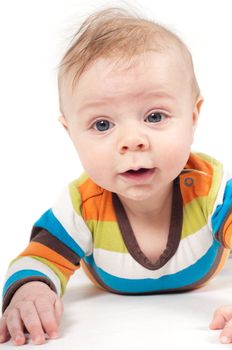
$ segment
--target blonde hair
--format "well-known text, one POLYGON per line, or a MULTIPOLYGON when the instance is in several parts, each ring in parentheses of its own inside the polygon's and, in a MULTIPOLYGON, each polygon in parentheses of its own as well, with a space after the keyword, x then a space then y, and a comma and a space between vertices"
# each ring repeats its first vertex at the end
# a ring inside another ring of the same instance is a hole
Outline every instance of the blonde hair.
POLYGON ((150 20, 145 19, 133 12, 118 8, 107 8, 109 9, 99 11, 89 16, 83 23, 71 41, 71 45, 60 62, 58 74, 58 83, 60 99, 60 106, 62 106, 61 96, 62 84, 64 78, 71 72, 73 73, 72 84, 72 89, 75 87, 76 83, 84 71, 88 69, 98 58, 110 58, 122 60, 124 59, 130 61, 134 56, 151 50, 161 52, 168 49, 179 49, 183 58, 189 69, 191 76, 192 88, 196 99, 200 94, 199 86, 196 79, 191 55, 187 47, 177 35, 164 27, 150 20))

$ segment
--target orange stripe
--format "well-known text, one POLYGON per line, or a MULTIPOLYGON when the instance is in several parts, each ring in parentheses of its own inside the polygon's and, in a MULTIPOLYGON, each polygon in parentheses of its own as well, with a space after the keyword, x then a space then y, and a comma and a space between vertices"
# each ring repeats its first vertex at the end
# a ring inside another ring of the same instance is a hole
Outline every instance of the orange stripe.
POLYGON ((50 262, 56 267, 64 274, 67 279, 71 278, 70 277, 78 267, 69 262, 69 261, 62 256, 51 249, 45 246, 38 242, 31 242, 28 246, 19 256, 32 256, 32 255, 40 257, 46 259, 50 262))
POLYGON ((102 189, 98 186, 91 181, 93 180, 87 179, 83 184, 79 186, 79 190, 81 194, 82 200, 82 213, 84 220, 112 221, 116 221, 114 210, 112 203, 112 196, 111 192, 102 189))
POLYGON ((207 284, 211 279, 215 277, 215 275, 217 275, 224 266, 227 261, 228 258, 230 254, 230 250, 228 249, 224 249, 220 262, 212 276, 205 282, 195 288, 196 289, 200 288, 207 284))
POLYGON ((202 171, 211 175, 213 174, 213 168, 210 163, 203 159, 198 155, 196 154, 190 153, 190 156, 187 163, 185 167, 187 169, 196 169, 202 171))
POLYGON ((82 267, 84 271, 87 276, 92 282, 94 284, 98 287, 102 289, 104 289, 96 280, 90 272, 87 267, 85 262, 82 260, 80 261, 81 267, 82 267))
POLYGON ((207 196, 210 190, 212 181, 212 177, 213 169, 211 165, 207 161, 203 160, 198 156, 191 153, 188 161, 184 169, 195 169, 203 172, 207 174, 205 174, 195 171, 184 172, 179 176, 180 182, 180 187, 184 204, 190 202, 194 199, 198 197, 207 196))
POLYGON ((104 190, 96 184, 89 178, 87 178, 81 185, 77 186, 80 191, 82 197, 82 201, 84 202, 88 199, 92 197, 97 195, 97 196, 102 194, 104 190))

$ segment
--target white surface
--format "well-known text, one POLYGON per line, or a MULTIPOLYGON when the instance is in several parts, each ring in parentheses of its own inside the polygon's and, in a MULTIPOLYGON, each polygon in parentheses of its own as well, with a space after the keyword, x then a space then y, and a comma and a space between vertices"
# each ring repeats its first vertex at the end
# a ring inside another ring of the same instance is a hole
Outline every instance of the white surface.
MULTIPOLYGON (((91 283, 80 269, 71 280, 69 284, 64 299, 65 311, 60 330, 61 335, 59 339, 49 341, 38 348, 42 350, 49 349, 70 349, 100 350, 137 349, 145 348, 156 349, 169 348, 181 350, 187 348, 188 350, 200 348, 205 350, 220 349, 232 346, 219 343, 218 338, 220 331, 212 331, 208 327, 215 309, 222 305, 232 303, 232 280, 231 276, 232 266, 232 259, 229 259, 222 272, 203 288, 186 293, 163 295, 139 296, 123 296, 110 293, 100 290, 91 283)), ((8 349, 16 349, 10 342, 2 344, 1 348, 8 349)), ((23 349, 32 349, 33 345, 29 342, 23 349)))

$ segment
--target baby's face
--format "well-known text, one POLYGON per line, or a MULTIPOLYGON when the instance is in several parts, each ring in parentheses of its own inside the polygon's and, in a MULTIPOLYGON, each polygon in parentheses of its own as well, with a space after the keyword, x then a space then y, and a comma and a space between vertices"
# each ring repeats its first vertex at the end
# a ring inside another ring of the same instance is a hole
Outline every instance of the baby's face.
POLYGON ((115 62, 109 59, 99 59, 81 76, 73 93, 67 89, 65 93, 66 116, 67 128, 85 170, 95 183, 108 190, 131 200, 145 200, 151 198, 161 189, 165 189, 179 174, 188 160, 199 110, 201 99, 194 101, 189 74, 180 58, 173 55, 150 52, 143 55, 137 56, 129 68, 115 66, 115 62), (139 169, 150 169, 137 171, 139 169))

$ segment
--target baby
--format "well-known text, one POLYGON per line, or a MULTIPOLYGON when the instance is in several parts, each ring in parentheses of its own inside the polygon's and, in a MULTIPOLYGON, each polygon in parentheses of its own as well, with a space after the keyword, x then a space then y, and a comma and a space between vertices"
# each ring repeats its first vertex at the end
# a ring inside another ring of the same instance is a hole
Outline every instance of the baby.
MULTIPOLYGON (((203 99, 200 93, 193 67, 191 55, 184 43, 173 33, 161 26, 120 9, 108 9, 94 14, 85 21, 76 35, 71 46, 63 58, 59 68, 60 121, 71 138, 85 170, 84 174, 67 186, 52 208, 45 212, 33 226, 29 245, 11 264, 8 270, 3 292, 3 315, 0 321, 0 342, 5 342, 11 337, 15 345, 23 345, 26 341, 25 332, 28 332, 34 344, 44 344, 46 333, 49 338, 56 338, 63 311, 61 298, 71 275, 81 266, 96 285, 114 293, 133 295, 186 291, 202 286, 220 271, 227 259, 232 245, 232 179, 219 161, 205 154, 190 152, 203 99)), ((210 329, 222 329, 220 339, 222 343, 232 343, 232 305, 219 308, 214 314, 210 329)))

